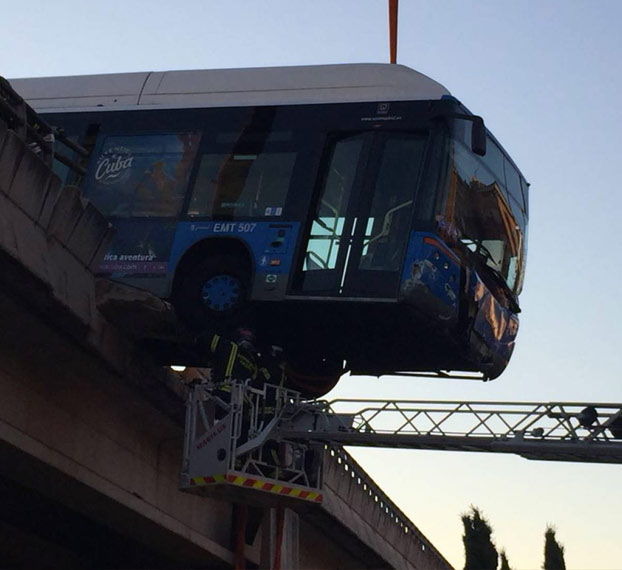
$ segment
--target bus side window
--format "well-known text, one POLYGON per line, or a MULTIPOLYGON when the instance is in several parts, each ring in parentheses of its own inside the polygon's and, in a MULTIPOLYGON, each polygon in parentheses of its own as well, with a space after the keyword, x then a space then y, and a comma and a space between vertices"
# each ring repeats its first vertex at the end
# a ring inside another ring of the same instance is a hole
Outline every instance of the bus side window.
POLYGON ((85 186, 87 196, 105 215, 123 217, 173 217, 179 214, 190 172, 196 152, 200 135, 196 133, 182 133, 178 134, 148 135, 103 135, 101 139, 98 154, 92 162, 85 186))
POLYGON ((211 214, 214 195, 214 186, 221 163, 224 159, 224 155, 220 154, 206 154, 201 157, 198 172, 194 186, 192 195, 188 210, 188 215, 192 217, 197 216, 207 216, 211 214))
POLYGON ((524 203, 519 174, 509 161, 505 158, 505 173, 509 197, 513 198, 520 206, 523 211, 526 209, 524 203))
POLYGON ((289 151, 252 153, 206 154, 202 156, 188 211, 188 216, 204 216, 216 218, 235 218, 281 216, 290 186, 293 171, 297 156, 296 151, 289 151))

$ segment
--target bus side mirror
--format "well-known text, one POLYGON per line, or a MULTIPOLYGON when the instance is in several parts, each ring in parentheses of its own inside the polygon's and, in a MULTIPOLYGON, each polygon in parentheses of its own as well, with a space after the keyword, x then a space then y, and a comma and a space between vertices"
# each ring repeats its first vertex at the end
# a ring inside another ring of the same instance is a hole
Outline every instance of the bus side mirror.
POLYGON ((484 156, 486 153, 486 132, 482 118, 477 116, 472 116, 471 145, 471 149, 473 153, 480 156, 484 156))

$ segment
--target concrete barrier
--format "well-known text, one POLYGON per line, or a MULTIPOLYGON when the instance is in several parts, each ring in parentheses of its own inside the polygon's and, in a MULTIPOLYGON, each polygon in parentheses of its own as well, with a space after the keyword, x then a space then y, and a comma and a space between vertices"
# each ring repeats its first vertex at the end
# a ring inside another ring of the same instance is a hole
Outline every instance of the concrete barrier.
POLYGON ((54 300, 62 304, 87 327, 92 326, 95 308, 92 268, 98 264, 109 245, 115 232, 105 218, 85 199, 75 187, 60 188, 60 181, 34 152, 33 152, 0 120, 0 237, 0 250, 8 254, 49 287, 54 300))

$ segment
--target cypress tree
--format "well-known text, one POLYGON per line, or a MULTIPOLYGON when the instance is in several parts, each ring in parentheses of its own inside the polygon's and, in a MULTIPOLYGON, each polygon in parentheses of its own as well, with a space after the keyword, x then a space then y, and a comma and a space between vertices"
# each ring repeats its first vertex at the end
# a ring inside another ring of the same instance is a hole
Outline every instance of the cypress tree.
POLYGON ((560 544, 558 542, 556 538, 556 530, 550 525, 546 528, 545 535, 544 560, 544 564, 543 566, 544 570, 566 570, 566 567, 564 559, 564 547, 560 544))
POLYGON ((498 558, 497 551, 491 537, 492 533, 492 529, 487 521, 476 507, 472 506, 469 512, 461 516, 464 528, 463 542, 465 550, 465 565, 464 570, 496 570, 498 558))
POLYGON ((512 570, 509 564, 505 550, 501 550, 500 555, 500 569, 498 570, 512 570))

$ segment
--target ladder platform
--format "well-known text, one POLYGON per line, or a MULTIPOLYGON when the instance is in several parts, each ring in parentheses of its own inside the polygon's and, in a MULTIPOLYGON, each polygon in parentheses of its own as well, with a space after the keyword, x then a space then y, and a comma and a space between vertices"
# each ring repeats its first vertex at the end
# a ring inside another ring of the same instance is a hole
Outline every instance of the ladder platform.
POLYGON ((323 495, 320 489, 286 482, 264 477, 253 476, 240 471, 231 470, 216 475, 188 477, 182 477, 181 488, 187 492, 249 504, 254 506, 273 507, 276 501, 283 506, 297 510, 312 505, 320 505, 323 500, 323 495))

